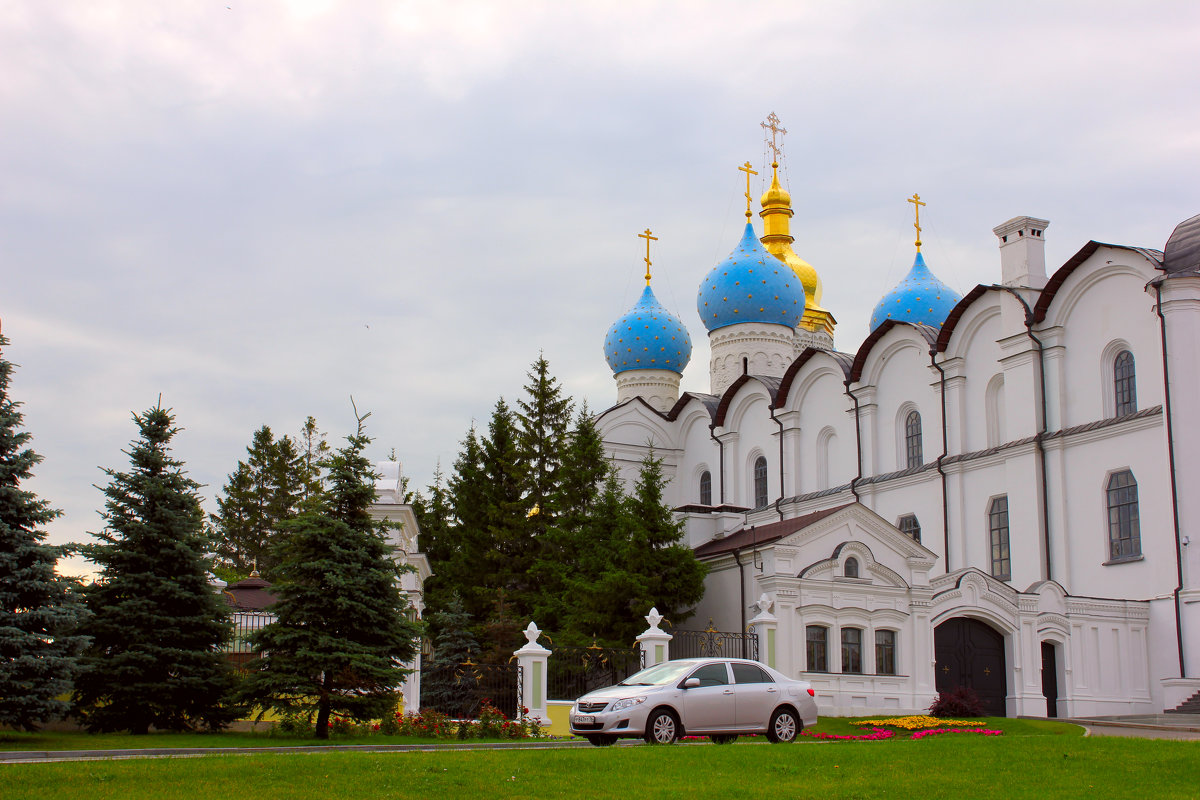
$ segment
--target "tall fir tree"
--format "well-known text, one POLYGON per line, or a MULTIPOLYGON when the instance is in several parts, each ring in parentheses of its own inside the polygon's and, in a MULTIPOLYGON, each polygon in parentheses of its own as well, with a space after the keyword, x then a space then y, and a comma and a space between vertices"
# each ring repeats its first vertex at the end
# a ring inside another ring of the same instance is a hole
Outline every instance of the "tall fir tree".
POLYGON ((326 440, 326 434, 320 431, 315 418, 309 414, 301 428, 301 432, 296 442, 299 460, 298 475, 302 485, 301 500, 302 505, 310 499, 320 498, 324 489, 324 475, 321 465, 330 454, 330 447, 326 440))
POLYGON ((226 605, 207 582, 205 552, 207 543, 197 483, 186 476, 182 463, 172 457, 169 444, 176 433, 173 416, 160 405, 134 417, 140 434, 129 449, 130 471, 105 470, 111 481, 104 490, 106 527, 95 535, 101 542, 84 545, 81 550, 101 568, 99 578, 85 590, 85 601, 91 615, 80 631, 91 638, 75 688, 75 710, 90 731, 126 730, 143 735, 150 728, 181 730, 199 725, 219 729, 236 714, 227 701, 233 676, 219 648, 230 636, 226 605))
POLYGON ((243 684, 241 697, 257 705, 288 713, 316 711, 316 736, 327 739, 330 715, 336 713, 362 720, 380 717, 395 706, 399 688, 409 670, 402 666, 414 657, 421 626, 407 617, 408 601, 399 588, 399 571, 386 540, 386 526, 373 521, 368 510, 375 498, 374 469, 363 453, 370 440, 363 432, 361 417, 357 431, 326 460, 326 489, 319 502, 309 502, 301 516, 283 524, 284 534, 277 545, 278 579, 271 590, 279 597, 272 609, 277 619, 252 636, 252 644, 264 653, 260 670, 251 674, 243 684))
POLYGON ((564 394, 557 380, 549 373, 549 363, 540 354, 527 375, 528 382, 525 386, 525 397, 518 400, 518 451, 525 470, 524 478, 527 510, 537 512, 530 515, 530 534, 536 536, 552 524, 559 511, 557 507, 563 478, 562 463, 567 446, 573 400, 564 394))
POLYGON ((270 428, 264 425, 254 433, 246 461, 240 461, 217 499, 218 512, 211 517, 215 532, 215 551, 219 564, 235 574, 243 576, 255 569, 271 580, 275 564, 271 546, 278 533, 281 523, 296 516, 306 491, 307 468, 294 440, 286 436, 276 440, 270 428))
POLYGON ((488 436, 482 443, 482 471, 484 495, 484 529, 482 560, 478 566, 486 577, 485 592, 474 599, 484 605, 474 613, 477 620, 488 619, 491 623, 528 618, 531 608, 531 594, 534 589, 529 571, 534 559, 534 543, 530 535, 532 509, 527 496, 527 469, 522 459, 515 417, 502 397, 496 404, 489 425, 488 436), (496 589, 505 589, 507 602, 496 606, 496 589), (504 619, 495 618, 498 607, 504 619))
MULTIPOLYGON (((40 723, 65 715, 70 705, 59 697, 69 692, 77 666, 76 657, 85 640, 71 632, 80 621, 81 609, 71 581, 55 574, 56 560, 68 552, 66 547, 45 544, 45 533, 39 530, 60 515, 48 503, 22 487, 42 458, 27 446, 32 434, 20 429, 23 421, 20 404, 9 397, 9 386, 13 365, 0 353, 0 725, 34 731, 40 723)), ((9 343, 0 335, 0 349, 9 343)))
POLYGON ((461 679, 459 673, 464 662, 478 658, 479 646, 470 629, 471 619, 464 609, 460 597, 453 592, 446 602, 444 610, 425 614, 430 627, 438 631, 434 640, 433 656, 422 676, 422 707, 434 709, 453 717, 460 717, 469 711, 464 705, 465 694, 461 687, 461 679))

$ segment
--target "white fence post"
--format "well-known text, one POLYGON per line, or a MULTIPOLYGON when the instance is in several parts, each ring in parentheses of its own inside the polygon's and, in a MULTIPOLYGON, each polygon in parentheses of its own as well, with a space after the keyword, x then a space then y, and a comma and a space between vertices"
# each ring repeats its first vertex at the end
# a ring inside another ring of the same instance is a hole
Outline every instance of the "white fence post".
POLYGON ((776 635, 779 620, 772 614, 774 603, 764 592, 755 604, 759 613, 748 623, 748 627, 757 635, 759 647, 759 661, 777 670, 776 635))
POLYGON ((669 660, 669 643, 673 637, 658 627, 659 623, 665 618, 653 607, 650 612, 645 618, 650 627, 636 638, 642 650, 644 667, 651 667, 669 660))
MULTIPOLYGON (((541 632, 532 620, 524 631, 528 643, 514 652, 521 670, 521 702, 528 710, 527 715, 538 720, 541 725, 549 724, 547 705, 548 658, 552 652, 536 642, 541 632)), ((516 718, 521 719, 527 714, 519 706, 516 718)))

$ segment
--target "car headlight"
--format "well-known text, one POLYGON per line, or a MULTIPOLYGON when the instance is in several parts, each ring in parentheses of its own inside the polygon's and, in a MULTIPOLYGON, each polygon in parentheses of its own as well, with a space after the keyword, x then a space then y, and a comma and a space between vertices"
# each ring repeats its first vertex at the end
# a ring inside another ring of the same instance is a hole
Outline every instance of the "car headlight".
POLYGON ((639 697, 635 698, 625 698, 617 700, 613 706, 612 711, 616 712, 645 702, 646 697, 639 697))

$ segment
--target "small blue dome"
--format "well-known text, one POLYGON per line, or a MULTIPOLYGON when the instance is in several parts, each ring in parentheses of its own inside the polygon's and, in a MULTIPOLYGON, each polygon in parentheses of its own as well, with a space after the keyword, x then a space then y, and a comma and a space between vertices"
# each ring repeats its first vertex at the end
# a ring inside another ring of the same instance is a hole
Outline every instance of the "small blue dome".
POLYGON ((962 299, 960 295, 937 278, 927 267, 922 254, 918 251, 912 268, 903 280, 882 298, 876 306, 870 320, 870 330, 873 331, 887 319, 923 324, 939 329, 955 305, 962 299))
POLYGON ((606 359, 614 374, 637 369, 665 369, 681 374, 690 360, 692 345, 690 336, 680 319, 663 308, 648 285, 632 309, 613 324, 606 335, 604 347, 606 359))
POLYGON ((805 293, 800 280, 789 266, 764 249, 755 234, 752 224, 747 223, 743 237, 731 255, 712 269, 699 287, 697 309, 705 327, 710 331, 734 324, 750 322, 779 324, 794 328, 799 324, 805 309, 805 293))

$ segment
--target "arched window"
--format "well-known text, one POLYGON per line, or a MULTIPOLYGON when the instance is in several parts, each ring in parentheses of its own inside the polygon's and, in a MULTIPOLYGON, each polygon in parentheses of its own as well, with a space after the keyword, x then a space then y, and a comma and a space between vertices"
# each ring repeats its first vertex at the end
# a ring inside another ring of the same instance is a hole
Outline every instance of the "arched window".
POLYGON ((712 505, 712 488, 711 473, 706 470, 700 475, 699 486, 700 504, 708 506, 712 505))
POLYGON ((915 514, 907 514, 900 517, 897 528, 903 533, 919 543, 921 540, 921 530, 919 522, 915 514))
POLYGON ((759 456, 754 463, 754 508, 760 508, 765 507, 768 502, 768 473, 767 462, 764 456, 759 456))
POLYGON ((1122 350, 1116 356, 1114 360, 1113 380, 1114 384, 1114 407, 1116 416, 1122 416, 1134 413, 1137 409, 1135 371, 1134 357, 1130 351, 1122 350))
POLYGON ((1109 524, 1110 559, 1114 561, 1135 558, 1141 555, 1140 544, 1140 529, 1137 484, 1132 472, 1127 470, 1111 474, 1107 487, 1107 501, 1109 524))
POLYGON ((923 462, 922 431, 921 417, 918 411, 914 410, 907 415, 905 426, 906 467, 910 468, 920 466, 923 462))
POLYGON ((989 509, 989 520, 991 563, 991 574, 998 579, 1007 581, 1011 579, 1011 562, 1009 540, 1009 520, 1007 496, 1000 496, 992 500, 989 509))
POLYGON ((856 578, 860 577, 859 567, 859 563, 857 559, 853 557, 850 557, 845 560, 843 567, 843 575, 847 578, 856 578))

